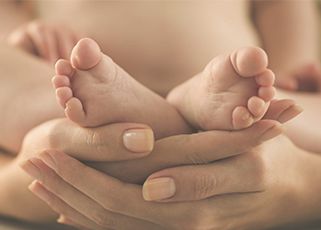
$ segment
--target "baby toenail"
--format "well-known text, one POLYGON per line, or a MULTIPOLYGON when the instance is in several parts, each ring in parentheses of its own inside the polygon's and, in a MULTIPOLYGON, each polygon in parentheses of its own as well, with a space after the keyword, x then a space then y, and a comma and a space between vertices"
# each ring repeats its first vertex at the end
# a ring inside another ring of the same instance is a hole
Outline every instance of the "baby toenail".
POLYGON ((126 148, 134 153, 144 153, 152 151, 154 144, 154 135, 152 130, 150 129, 132 129, 126 131, 123 136, 123 142, 126 148))
POLYGON ((244 113, 241 117, 242 121, 243 119, 244 121, 249 119, 250 117, 249 113, 244 113))

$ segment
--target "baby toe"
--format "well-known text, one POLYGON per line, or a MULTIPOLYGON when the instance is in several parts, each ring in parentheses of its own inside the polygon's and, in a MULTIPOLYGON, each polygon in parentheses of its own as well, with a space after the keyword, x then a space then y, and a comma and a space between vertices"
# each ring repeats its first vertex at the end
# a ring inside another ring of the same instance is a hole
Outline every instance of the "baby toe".
POLYGON ((263 86, 268 87, 266 86, 271 86, 273 85, 275 80, 275 76, 273 72, 271 70, 267 69, 267 70, 255 77, 256 82, 259 86, 263 86))
POLYGON ((55 71, 57 75, 64 75, 70 77, 71 77, 74 71, 74 70, 69 61, 62 59, 61 59, 57 61, 55 65, 55 71))
POLYGON ((239 74, 244 77, 252 77, 257 75, 263 72, 266 68, 268 64, 268 59, 266 54, 261 48, 257 47, 247 47, 240 49, 235 52, 231 55, 231 61, 234 67, 235 71, 239 74))
POLYGON ((87 70, 92 68, 97 65, 100 61, 102 57, 102 54, 99 46, 94 40, 87 38, 82 38, 76 45, 73 49, 71 55, 71 61, 72 65, 78 69, 83 70, 87 70))
POLYGON ((258 96, 266 102, 271 101, 274 97, 276 93, 276 89, 275 88, 270 86, 271 87, 260 87, 258 90, 258 96))
POLYGON ((57 100, 62 107, 65 108, 66 106, 66 102, 71 98, 73 94, 72 95, 72 90, 68 87, 60 87, 56 89, 56 96, 57 100))
POLYGON ((67 76, 63 75, 57 75, 52 78, 52 83, 54 87, 54 88, 58 89, 56 88, 65 87, 69 87, 70 85, 70 80, 67 76))
POLYGON ((252 96, 248 101, 248 106, 247 104, 248 109, 254 117, 259 118, 263 116, 266 111, 268 106, 267 106, 266 102, 262 99, 256 96, 252 96))
POLYGON ((246 108, 242 106, 239 106, 235 108, 232 113, 232 120, 233 128, 237 130, 240 129, 246 128, 253 124, 254 120, 252 115, 247 108, 246 108))
POLYGON ((77 123, 82 123, 85 121, 86 115, 81 102, 78 98, 74 97, 73 97, 69 99, 66 104, 65 115, 71 120, 77 123))

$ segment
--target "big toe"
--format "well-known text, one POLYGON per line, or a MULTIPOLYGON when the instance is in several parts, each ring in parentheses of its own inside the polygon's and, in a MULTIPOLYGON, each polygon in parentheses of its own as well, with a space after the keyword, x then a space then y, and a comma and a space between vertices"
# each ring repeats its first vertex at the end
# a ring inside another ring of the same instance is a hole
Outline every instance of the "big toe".
POLYGON ((261 73, 267 68, 268 62, 267 54, 260 48, 256 47, 245 47, 247 48, 242 48, 234 52, 231 56, 231 61, 236 72, 240 75, 244 77, 253 77, 253 76, 261 73))
POLYGON ((89 38, 82 38, 76 45, 73 49, 71 55, 71 62, 74 67, 81 70, 87 70, 94 67, 95 66, 99 63, 102 57, 102 54, 100 48, 97 43, 93 40, 89 38))

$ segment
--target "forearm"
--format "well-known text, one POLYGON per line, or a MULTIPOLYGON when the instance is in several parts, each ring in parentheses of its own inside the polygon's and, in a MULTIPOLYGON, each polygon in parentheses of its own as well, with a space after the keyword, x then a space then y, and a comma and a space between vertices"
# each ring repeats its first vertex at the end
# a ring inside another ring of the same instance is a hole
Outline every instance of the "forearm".
POLYGON ((262 40, 263 46, 266 50, 269 56, 270 61, 270 65, 273 70, 292 68, 298 64, 304 64, 308 61, 315 60, 318 58, 319 48, 318 15, 315 4, 315 1, 308 0, 304 1, 296 0, 292 1, 282 0, 277 1, 253 1, 253 12, 255 24, 262 40))

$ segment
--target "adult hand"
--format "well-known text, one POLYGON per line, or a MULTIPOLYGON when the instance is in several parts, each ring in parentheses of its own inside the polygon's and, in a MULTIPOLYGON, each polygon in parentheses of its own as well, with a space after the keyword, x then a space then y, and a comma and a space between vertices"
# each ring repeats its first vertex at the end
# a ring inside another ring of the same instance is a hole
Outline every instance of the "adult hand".
MULTIPOLYGON (((226 156, 226 157, 240 153, 224 139, 230 138, 239 140, 240 147, 244 149, 260 144, 262 141, 273 137, 281 132, 279 123, 271 120, 262 120, 249 129, 237 132, 219 131, 213 131, 211 135, 207 135, 203 138, 201 133, 190 135, 179 135, 175 137, 166 138, 158 142, 159 147, 152 151, 154 142, 152 133, 149 127, 139 124, 113 124, 95 128, 83 128, 65 119, 57 119, 45 123, 30 131, 26 137, 19 158, 23 161, 35 155, 43 149, 58 149, 80 160, 86 161, 93 167, 105 172, 110 175, 127 182, 138 183, 143 183, 147 176, 156 171, 166 168, 184 164, 207 163, 208 159, 207 155, 211 155, 214 151, 226 156), (207 154, 202 156, 195 151, 191 154, 186 156, 196 145, 200 145, 205 148, 201 151, 207 154), (270 134, 263 134, 269 129, 270 134)), ((273 101, 266 115, 266 119, 272 119, 284 122, 290 119, 300 113, 300 109, 290 100, 273 101)))
MULTIPOLYGON (((249 129, 237 132, 223 132, 213 131, 208 135, 201 133, 190 135, 181 135, 161 140, 157 142, 157 147, 153 153, 151 158, 145 156, 143 161, 137 160, 123 161, 122 164, 116 163, 105 164, 115 174, 119 173, 132 180, 138 180, 142 181, 151 173, 157 170, 183 164, 204 163, 208 160, 220 159, 240 153, 251 146, 256 145, 265 140, 273 137, 281 132, 280 124, 274 121, 260 121, 249 129), (240 146, 230 146, 229 138, 239 140, 240 146), (205 154, 199 154, 198 150, 204 153, 205 154)), ((124 146, 128 146, 124 140, 123 134, 127 135, 126 129, 148 128, 145 126, 141 126, 134 124, 120 124, 102 127, 95 129, 84 129, 64 119, 60 119, 54 121, 48 122, 30 132, 25 140, 24 147, 24 152, 18 157, 24 156, 24 160, 29 157, 36 156, 39 151, 46 148, 55 148, 67 151, 70 155, 87 160, 93 159, 107 161, 110 159, 115 160, 119 158, 124 158, 122 151, 125 151, 125 156, 128 151, 124 146), (94 142, 90 141, 86 142, 87 139, 92 140, 99 140, 94 142), (97 151, 97 145, 101 147, 97 151), (107 130, 111 128, 111 132, 107 130)), ((277 112, 279 107, 287 109, 280 113, 274 118, 286 121, 287 117, 295 116, 295 107, 291 101, 284 100, 272 103, 277 112), (280 106, 284 103, 289 107, 280 106)), ((135 141, 129 145, 136 147, 138 146, 132 145, 135 141)))
MULTIPOLYGON (((106 229, 245 229, 266 228, 291 223, 297 223, 314 220, 321 218, 320 197, 320 186, 321 174, 320 170, 321 160, 320 156, 309 154, 298 149, 286 138, 282 137, 270 141, 258 148, 251 149, 242 154, 215 162, 207 165, 187 166, 164 170, 153 175, 171 177, 172 183, 168 179, 156 182, 158 189, 158 194, 168 194, 174 191, 168 201, 179 200, 199 200, 191 202, 148 202, 144 200, 141 191, 141 186, 122 182, 103 173, 95 170, 59 151, 45 151, 36 158, 30 159, 22 167, 37 180, 30 186, 30 190, 47 203, 57 212, 61 214, 59 222, 82 228, 99 230, 106 229)), ((202 134, 202 138, 210 140, 213 134, 211 130, 202 134)), ((238 147, 236 139, 227 139, 231 146, 238 147)), ((204 150, 203 146, 195 144, 193 151, 204 150)), ((196 141, 200 141, 200 136, 190 136, 196 141)), ((155 190, 148 194, 149 198, 156 194, 155 190)))

